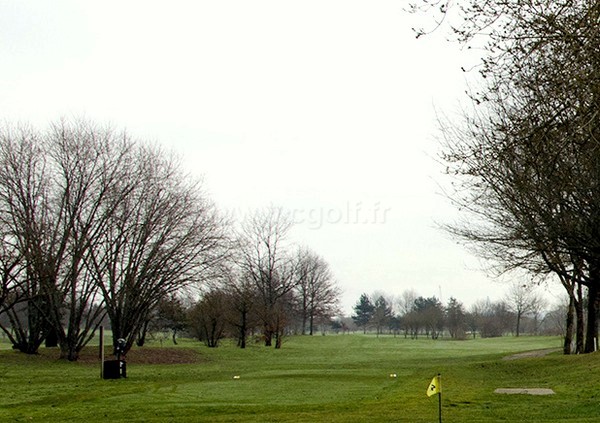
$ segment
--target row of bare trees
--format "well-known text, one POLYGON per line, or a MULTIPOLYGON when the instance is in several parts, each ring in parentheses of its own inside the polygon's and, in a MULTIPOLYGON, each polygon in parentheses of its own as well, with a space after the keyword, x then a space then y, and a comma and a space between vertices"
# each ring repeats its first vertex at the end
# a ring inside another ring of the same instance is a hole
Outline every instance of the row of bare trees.
MULTIPOLYGON (((241 225, 238 237, 238 246, 230 261, 230 268, 205 286, 198 301, 186 304, 179 298, 173 297, 161 302, 145 328, 173 331, 173 341, 178 330, 185 329, 192 336, 201 340, 209 347, 216 347, 225 336, 236 339, 239 347, 245 348, 249 335, 260 336, 266 346, 281 347, 283 337, 289 332, 313 335, 318 325, 327 324, 339 311, 338 303, 340 293, 327 262, 312 250, 295 246, 289 240, 288 233, 292 226, 289 214, 280 208, 270 207, 249 214, 241 225)), ((145 332, 138 339, 145 340, 145 332)))
POLYGON ((248 317, 253 310, 261 326, 265 345, 279 348, 291 317, 297 312, 300 317, 303 333, 314 334, 316 321, 332 318, 338 311, 340 291, 336 284, 328 264, 322 257, 309 249, 296 247, 289 240, 289 233, 292 227, 292 218, 281 209, 271 207, 250 215, 244 222, 239 239, 241 244, 235 260, 238 268, 238 276, 225 281, 226 290, 234 294, 238 312, 239 343, 243 348, 248 330, 248 317))
POLYGON ((220 287, 234 297, 241 314, 251 311, 259 314, 267 344, 274 338, 278 347, 286 324, 285 304, 289 297, 302 298, 305 323, 312 325, 313 320, 335 309, 339 294, 327 263, 313 252, 303 249, 292 255, 286 238, 291 226, 290 221, 282 210, 274 207, 251 215, 238 235, 230 220, 223 217, 203 192, 199 181, 184 172, 177 158, 159 147, 135 141, 127 134, 83 120, 62 120, 41 131, 27 125, 5 125, 0 131, 0 328, 16 349, 26 353, 35 353, 43 342, 60 345, 61 357, 74 361, 105 317, 109 319, 114 343, 119 337, 126 340, 127 351, 137 339, 141 345, 150 322, 164 298, 197 296, 207 284, 220 280, 220 287))
MULTIPOLYGON (((398 333, 403 332, 405 337, 417 338, 420 334, 435 339, 445 333, 454 339, 463 339, 468 336, 495 337, 510 333, 518 336, 523 333, 533 334, 548 333, 557 335, 564 334, 564 325, 556 325, 557 310, 547 310, 548 303, 535 289, 519 284, 513 284, 503 299, 492 301, 488 299, 477 301, 467 310, 461 302, 452 296, 445 306, 437 297, 421 297, 413 290, 404 291, 400 297, 393 299, 383 294, 369 295, 365 293, 361 295, 354 307, 352 318, 355 324, 364 331, 375 330, 378 335, 387 332, 398 333)), ((563 309, 559 307, 558 313, 564 313, 563 309)))
POLYGON ((227 337, 234 338, 241 349, 246 347, 249 336, 262 341, 267 346, 281 347, 284 336, 289 333, 313 335, 320 326, 328 325, 333 317, 338 314, 339 291, 333 279, 329 267, 325 261, 313 252, 303 248, 286 258, 287 264, 282 270, 290 271, 289 285, 284 287, 276 280, 268 281, 266 275, 260 280, 254 279, 253 275, 243 273, 244 269, 239 269, 236 277, 232 277, 212 285, 197 303, 193 305, 187 321, 189 330, 193 336, 201 340, 209 347, 217 347, 221 339, 227 337))
POLYGON ((496 262, 500 272, 523 268, 541 277, 552 273, 558 277, 570 298, 564 352, 570 354, 573 336, 580 352, 593 352, 597 347, 600 294, 600 26, 600 2, 585 0, 488 1, 484 3, 474 0, 423 0, 412 4, 414 9, 437 15, 439 24, 449 23, 457 41, 470 48, 475 46, 483 57, 475 67, 481 77, 476 84, 477 90, 470 93, 474 109, 464 113, 464 122, 457 125, 455 121, 442 125, 445 141, 442 158, 449 174, 456 177, 454 189, 449 192, 451 198, 467 215, 464 224, 452 225, 449 230, 475 247, 479 254, 496 262), (587 313, 585 317, 583 299, 587 295, 587 313))
POLYGON ((17 350, 34 354, 44 339, 56 339, 64 358, 76 360, 80 351, 93 335, 105 313, 109 316, 114 339, 125 338, 129 348, 152 307, 164 296, 209 278, 229 254, 224 225, 215 208, 202 194, 197 183, 183 173, 177 161, 159 148, 134 142, 126 133, 96 126, 89 122, 62 120, 42 132, 26 125, 3 127, 0 133, 0 182, 1 280, 0 310, 10 324, 0 326, 17 350))

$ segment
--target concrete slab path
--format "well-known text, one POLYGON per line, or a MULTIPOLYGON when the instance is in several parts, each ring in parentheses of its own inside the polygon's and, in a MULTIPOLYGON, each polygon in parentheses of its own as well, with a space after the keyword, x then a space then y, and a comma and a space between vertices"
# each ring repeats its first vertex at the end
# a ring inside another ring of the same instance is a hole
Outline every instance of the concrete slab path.
POLYGON ((556 393, 552 389, 544 388, 499 388, 494 391, 494 393, 499 394, 517 394, 538 395, 552 395, 556 393))

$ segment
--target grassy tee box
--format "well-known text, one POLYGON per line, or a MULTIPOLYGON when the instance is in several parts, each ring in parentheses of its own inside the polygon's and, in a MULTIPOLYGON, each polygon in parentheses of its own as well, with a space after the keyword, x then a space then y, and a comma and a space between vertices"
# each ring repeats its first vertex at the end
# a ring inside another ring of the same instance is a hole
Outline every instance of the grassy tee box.
POLYGON ((442 400, 444 421, 583 422, 597 421, 600 410, 600 361, 598 355, 566 356, 555 353, 541 357, 504 360, 505 356, 529 350, 560 348, 561 339, 548 337, 512 337, 461 341, 439 340, 411 340, 400 337, 359 335, 289 337, 281 350, 256 345, 241 350, 228 343, 214 350, 191 341, 169 348, 149 346, 133 350, 128 356, 128 379, 101 380, 97 349, 92 348, 83 355, 81 362, 70 363, 57 360, 57 351, 42 348, 38 356, 28 356, 9 350, 0 351, 0 421, 72 421, 293 422, 428 422, 437 420, 437 399, 425 396, 432 376, 442 373, 442 400), (548 397, 494 394, 495 388, 552 388, 557 394, 548 397))

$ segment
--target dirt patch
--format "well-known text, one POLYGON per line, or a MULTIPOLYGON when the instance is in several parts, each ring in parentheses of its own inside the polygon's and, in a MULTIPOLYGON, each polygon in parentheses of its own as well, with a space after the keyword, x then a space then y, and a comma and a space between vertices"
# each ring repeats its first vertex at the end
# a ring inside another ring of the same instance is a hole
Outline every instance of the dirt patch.
MULTIPOLYGON (((127 353, 126 359, 128 362, 138 364, 190 364, 197 363, 202 361, 202 357, 195 349, 170 347, 171 348, 157 347, 135 347, 127 353)), ((98 347, 85 347, 81 352, 78 362, 83 363, 98 363, 100 359, 98 347)), ((41 349, 43 356, 59 359, 60 351, 56 348, 50 349, 41 349)), ((111 360, 116 358, 112 354, 112 347, 105 348, 105 360, 111 360)))
POLYGON ((546 349, 530 351, 511 355, 503 357, 503 360, 513 360, 527 358, 540 357, 562 350, 559 348, 554 348, 552 349, 546 349))
POLYGON ((499 394, 517 394, 538 395, 553 395, 556 393, 552 389, 544 388, 499 388, 494 391, 494 393, 499 394))

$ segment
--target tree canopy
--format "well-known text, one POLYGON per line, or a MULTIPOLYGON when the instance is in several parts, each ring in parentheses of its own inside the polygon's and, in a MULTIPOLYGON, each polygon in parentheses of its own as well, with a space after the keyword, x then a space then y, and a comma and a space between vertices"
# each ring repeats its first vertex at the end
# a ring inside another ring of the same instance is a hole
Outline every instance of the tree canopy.
POLYGON ((475 246, 478 253, 499 263, 503 270, 525 268, 538 275, 553 272, 559 275, 569 295, 574 296, 574 282, 586 285, 589 294, 586 351, 594 351, 597 334, 597 312, 600 299, 600 151, 599 147, 600 125, 600 4, 592 1, 510 1, 480 1, 436 2, 425 1, 412 4, 416 8, 424 8, 447 20, 457 40, 468 47, 479 47, 485 53, 477 67, 480 77, 478 89, 470 93, 474 105, 461 124, 447 123, 443 126, 445 142, 442 155, 448 173, 455 177, 455 189, 448 194, 467 215, 464 224, 447 226, 450 231, 475 246))

